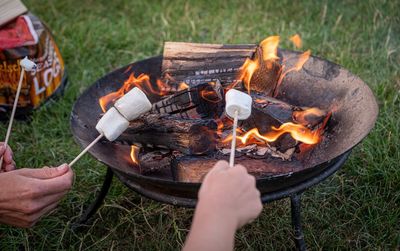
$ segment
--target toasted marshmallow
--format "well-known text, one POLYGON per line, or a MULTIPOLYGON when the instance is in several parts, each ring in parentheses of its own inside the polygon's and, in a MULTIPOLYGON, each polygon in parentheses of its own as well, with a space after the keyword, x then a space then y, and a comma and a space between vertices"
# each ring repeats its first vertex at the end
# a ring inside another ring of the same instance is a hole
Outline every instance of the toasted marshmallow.
POLYGON ((149 100, 146 95, 143 91, 136 87, 135 87, 115 102, 114 107, 129 121, 131 121, 137 118, 141 115, 151 110, 152 106, 151 102, 149 100))
POLYGON ((37 66, 34 62, 30 60, 26 57, 20 61, 20 65, 26 70, 24 71, 32 71, 36 70, 37 66))
POLYGON ((124 117, 113 107, 108 110, 98 122, 96 126, 97 131, 100 133, 104 134, 104 135, 109 141, 113 141, 119 137, 128 127, 129 125, 129 121, 124 117))
POLYGON ((244 120, 248 118, 251 114, 252 103, 252 99, 251 96, 243 92, 233 89, 231 89, 226 93, 225 98, 226 103, 225 107, 225 111, 228 116, 234 119, 235 111, 239 112, 238 113, 238 119, 240 120, 244 120))

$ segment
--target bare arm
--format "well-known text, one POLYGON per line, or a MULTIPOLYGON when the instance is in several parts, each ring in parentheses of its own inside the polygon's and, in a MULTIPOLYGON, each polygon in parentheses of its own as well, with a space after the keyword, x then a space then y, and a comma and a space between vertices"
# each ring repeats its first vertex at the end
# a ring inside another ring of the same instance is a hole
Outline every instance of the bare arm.
POLYGON ((227 162, 220 160, 205 178, 199 193, 199 199, 191 229, 183 250, 187 251, 208 250, 212 251, 227 250, 233 250, 234 244, 234 237, 236 230, 257 217, 262 209, 260 194, 255 185, 255 178, 247 173, 246 168, 240 165, 230 168, 227 162))

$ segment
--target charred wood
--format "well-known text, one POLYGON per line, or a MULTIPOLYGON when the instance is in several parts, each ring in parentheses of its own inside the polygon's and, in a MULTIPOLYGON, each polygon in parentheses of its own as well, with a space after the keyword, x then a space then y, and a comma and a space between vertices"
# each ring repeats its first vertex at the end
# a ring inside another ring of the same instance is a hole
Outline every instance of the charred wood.
POLYGON ((216 132, 217 124, 212 120, 198 120, 192 119, 186 120, 172 116, 165 116, 154 114, 148 114, 132 122, 130 126, 116 141, 122 143, 131 145, 135 143, 139 143, 146 146, 152 145, 151 146, 163 148, 180 151, 185 154, 195 155, 208 153, 215 150, 216 142, 216 132))

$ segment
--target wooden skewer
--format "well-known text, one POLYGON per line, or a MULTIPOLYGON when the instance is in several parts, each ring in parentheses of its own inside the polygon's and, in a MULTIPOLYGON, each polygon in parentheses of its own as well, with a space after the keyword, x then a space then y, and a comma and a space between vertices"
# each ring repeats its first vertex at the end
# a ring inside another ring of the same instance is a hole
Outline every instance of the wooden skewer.
MULTIPOLYGON (((13 123, 14 118, 17 106, 20 93, 22 87, 22 83, 25 73, 25 69, 23 66, 22 68, 19 81, 15 98, 14 102, 10 119, 7 131, 6 136, 4 143, 5 151, 7 148, 7 147, 9 140, 13 123)), ((2 155, 0 159, 0 169, 2 168, 3 160, 3 156, 5 155, 2 155)))
POLYGON ((236 147, 236 133, 238 121, 238 110, 236 110, 234 114, 234 119, 232 135, 231 149, 230 154, 229 166, 232 167, 234 166, 235 153, 236 147))
POLYGON ((69 167, 73 167, 71 166, 74 165, 86 152, 98 142, 104 135, 102 132, 100 135, 87 146, 75 159, 69 163, 69 167))

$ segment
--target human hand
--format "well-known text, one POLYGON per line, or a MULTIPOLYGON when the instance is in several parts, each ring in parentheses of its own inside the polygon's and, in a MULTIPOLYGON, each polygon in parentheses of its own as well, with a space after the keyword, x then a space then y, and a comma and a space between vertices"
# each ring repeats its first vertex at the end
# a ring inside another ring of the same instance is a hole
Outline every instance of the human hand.
POLYGON ((191 229, 188 237, 183 248, 184 251, 189 251, 206 250, 210 251, 227 250, 233 250, 234 244, 234 236, 237 229, 256 218, 260 213, 262 209, 260 194, 255 185, 255 178, 247 173, 247 169, 240 164, 230 168, 228 162, 224 161, 219 161, 209 173, 205 177, 199 192, 197 205, 191 229))
POLYGON ((24 168, 15 170, 11 172, 0 173, 0 223, 6 224, 19 227, 31 227, 44 215, 53 210, 58 204, 61 199, 71 188, 73 181, 73 171, 66 163, 58 167, 50 168, 46 167, 37 169, 24 168))
POLYGON ((241 165, 236 165, 230 168, 228 162, 224 161, 219 161, 209 173, 205 177, 199 193, 199 199, 198 206, 200 210, 207 210, 208 214, 217 214, 223 218, 228 219, 234 223, 237 229, 256 218, 262 212, 262 205, 260 197, 260 193, 256 187, 256 184, 254 176, 248 174, 247 169, 241 165))
POLYGON ((6 148, 3 141, 0 144, 0 159, 2 156, 3 160, 2 164, 0 167, 0 173, 2 172, 6 172, 10 171, 15 170, 15 163, 13 159, 13 153, 10 147, 9 148, 8 144, 6 148))

